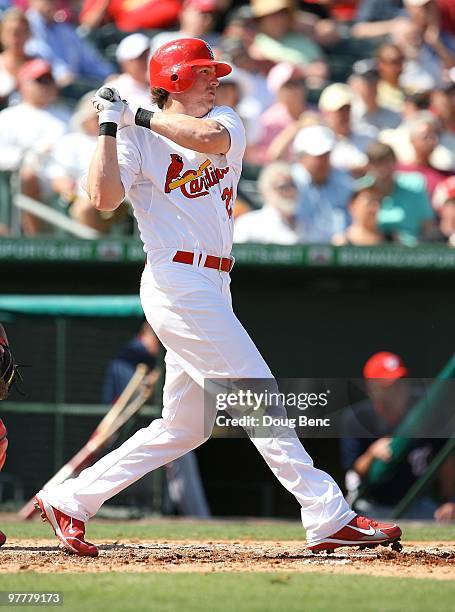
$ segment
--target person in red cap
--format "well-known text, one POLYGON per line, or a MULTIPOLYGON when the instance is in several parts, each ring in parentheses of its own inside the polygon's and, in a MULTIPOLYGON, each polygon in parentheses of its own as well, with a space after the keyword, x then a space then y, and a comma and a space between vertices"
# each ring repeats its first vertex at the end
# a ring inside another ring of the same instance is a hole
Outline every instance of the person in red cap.
MULTIPOLYGON (((192 38, 173 41, 160 47, 150 59, 151 96, 161 111, 130 108, 114 89, 100 88, 93 100, 99 113, 100 129, 97 148, 90 165, 87 184, 91 201, 98 210, 114 211, 128 195, 137 219, 147 258, 141 281, 141 303, 148 322, 167 351, 162 417, 134 434, 123 444, 73 479, 35 495, 36 505, 65 548, 82 556, 97 556, 97 547, 85 540, 85 523, 95 515, 104 502, 151 471, 174 460, 201 445, 210 437, 226 389, 235 389, 234 401, 253 387, 263 393, 278 392, 277 383, 261 354, 233 311, 230 290, 230 273, 235 262, 231 254, 234 224, 234 206, 246 143, 244 126, 232 107, 214 105, 219 79, 231 73, 230 65, 215 60, 213 51, 204 40, 192 38)), ((335 480, 315 467, 293 428, 280 424, 287 418, 284 404, 278 399, 270 407, 259 401, 260 416, 270 410, 279 421, 271 427, 259 418, 245 428, 251 440, 280 483, 294 495, 301 508, 302 525, 306 530, 309 549, 315 552, 346 546, 400 546, 401 530, 396 524, 380 523, 352 512, 335 480)), ((240 411, 249 409, 240 400, 240 411)))
MULTIPOLYGON (((51 65, 43 59, 34 59, 25 63, 18 73, 19 91, 22 97, 21 103, 4 109, 0 113, 0 170, 19 171, 22 193, 34 199, 44 201, 52 192, 50 180, 46 172, 50 158, 51 149, 67 130, 68 113, 56 106, 58 91, 52 72, 51 65)), ((43 229, 40 219, 25 211, 22 215, 22 223, 24 234, 35 235, 43 229)))
MULTIPOLYGON (((345 418, 343 434, 341 441, 341 455, 343 466, 346 471, 346 485, 350 496, 355 497, 360 486, 367 477, 374 460, 390 461, 392 456, 390 443, 395 429, 418 398, 407 379, 408 370, 403 361, 397 354, 387 351, 381 351, 371 356, 364 365, 363 374, 369 398, 354 405, 345 418)), ((391 516, 393 508, 427 468, 445 441, 433 438, 431 439, 416 439, 410 451, 388 480, 369 489, 365 498, 357 499, 355 508, 359 511, 372 513, 379 518, 386 518, 391 516)), ((426 494, 415 501, 406 512, 405 517, 415 519, 433 519, 447 521, 455 519, 455 480, 455 462, 452 457, 441 467, 439 496, 444 503, 439 503, 432 497, 426 494)))

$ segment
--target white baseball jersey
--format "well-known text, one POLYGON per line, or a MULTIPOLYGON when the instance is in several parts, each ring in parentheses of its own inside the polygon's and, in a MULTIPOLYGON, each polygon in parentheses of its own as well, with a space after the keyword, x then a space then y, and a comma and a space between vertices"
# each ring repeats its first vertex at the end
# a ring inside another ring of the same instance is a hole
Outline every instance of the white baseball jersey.
MULTIPOLYGON (((171 255, 178 249, 228 257, 231 249, 233 229, 232 207, 240 174, 245 141, 243 126, 235 112, 227 107, 217 107, 206 115, 229 129, 231 146, 227 155, 204 155, 179 146, 167 139, 141 127, 128 127, 119 131, 118 157, 123 185, 133 205, 148 256, 141 280, 141 302, 147 319, 167 351, 162 417, 138 431, 122 445, 85 470, 76 478, 45 492, 44 498, 55 507, 77 519, 87 521, 105 501, 149 472, 174 460, 203 443, 208 438, 216 416, 216 408, 204 402, 204 380, 214 378, 271 380, 273 374, 233 311, 230 296, 228 273, 203 266, 202 259, 195 257, 192 265, 174 262, 171 255)), ((284 437, 280 431, 264 438, 248 431, 253 443, 284 487, 293 494, 301 506, 302 523, 310 543, 315 543, 344 527, 354 516, 335 481, 327 474, 317 469, 292 429, 284 437)))
POLYGON ((141 127, 133 126, 119 130, 117 149, 121 179, 127 196, 133 205, 145 251, 149 252, 155 249, 170 248, 189 251, 198 249, 217 256, 230 256, 233 237, 233 210, 245 147, 245 131, 239 116, 228 106, 213 108, 204 118, 214 119, 229 131, 231 142, 230 150, 224 155, 199 153, 178 145, 169 139, 141 127))

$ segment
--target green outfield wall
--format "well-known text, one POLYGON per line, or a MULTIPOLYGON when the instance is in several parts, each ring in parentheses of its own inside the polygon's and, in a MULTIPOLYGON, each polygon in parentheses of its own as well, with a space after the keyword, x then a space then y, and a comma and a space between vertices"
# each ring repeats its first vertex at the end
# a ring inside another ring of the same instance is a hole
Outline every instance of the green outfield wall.
MULTIPOLYGON (((233 302, 238 315, 278 377, 359 377, 365 360, 378 349, 399 352, 414 377, 433 377, 454 351, 455 249, 434 246, 373 248, 335 247, 324 245, 287 247, 240 245, 233 250, 237 261, 232 274, 233 302)), ((33 365, 25 371, 24 396, 13 395, 12 402, 31 403, 100 404, 100 391, 107 362, 140 325, 139 309, 122 318, 84 316, 62 317, 54 313, 26 314, 0 308, 0 318, 5 321, 19 361, 33 365), (63 329, 65 341, 59 343, 63 329), (64 362, 57 356, 64 354, 64 362)), ((133 240, 72 241, 0 239, 1 295, 121 295, 136 296, 145 257, 140 244, 133 240)), ((217 514, 262 514, 284 516, 297 515, 294 501, 274 480, 247 440, 213 440, 197 452, 212 507, 217 514)), ((11 444, 6 472, 19 480, 27 495, 54 471, 56 422, 51 414, 34 414, 4 413, 10 429, 11 444)), ((100 416, 66 414, 62 452, 66 459, 84 440, 100 416)), ((331 471, 342 482, 336 440, 319 440, 305 443, 320 466, 331 471)), ((136 503, 141 488, 137 494, 119 498, 122 503, 136 503)), ((148 422, 144 416, 139 424, 148 422)))

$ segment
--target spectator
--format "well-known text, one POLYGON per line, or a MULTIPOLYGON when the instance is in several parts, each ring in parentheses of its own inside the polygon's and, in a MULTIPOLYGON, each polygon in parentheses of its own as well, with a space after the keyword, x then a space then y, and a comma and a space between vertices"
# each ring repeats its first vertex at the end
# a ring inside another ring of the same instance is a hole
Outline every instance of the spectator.
POLYGON ((239 81, 236 78, 236 74, 234 71, 234 76, 229 75, 227 78, 224 78, 220 81, 216 91, 215 102, 215 106, 228 106, 236 110, 241 98, 241 89, 239 81))
POLYGON ((402 0, 381 0, 379 3, 378 0, 361 0, 356 16, 356 22, 351 31, 353 36, 359 38, 376 38, 388 36, 393 29, 398 19, 403 13, 402 0))
POLYGON ((0 54, 0 109, 8 105, 10 96, 17 89, 17 74, 20 69, 31 57, 27 55, 24 48, 27 40, 30 35, 30 29, 28 21, 25 15, 21 10, 14 8, 9 8, 2 16, 0 24, 0 44, 3 50, 0 54))
POLYGON ((298 216, 303 233, 306 242, 314 242, 327 243, 331 241, 334 235, 345 231, 347 224, 347 207, 351 194, 351 188, 352 180, 346 172, 332 167, 330 159, 330 155, 336 145, 336 139, 334 134, 329 128, 319 125, 312 125, 299 131, 294 141, 294 151, 298 160, 293 166, 293 177, 297 186, 299 199, 298 216))
POLYGON ((393 149, 388 145, 379 142, 371 144, 368 150, 369 172, 377 178, 377 184, 381 194, 381 210, 379 214, 379 228, 387 236, 396 236, 403 242, 409 244, 415 244, 418 239, 425 239, 427 235, 432 233, 434 226, 434 214, 427 193, 424 178, 419 173, 403 173, 395 172, 396 158, 393 149))
MULTIPOLYGON (((404 120, 399 127, 393 130, 390 129, 381 131, 379 138, 380 141, 390 145, 394 150, 396 156, 399 163, 412 163, 414 158, 414 150, 410 139, 409 126, 413 119, 423 110, 428 110, 430 97, 428 93, 418 93, 416 94, 406 94, 405 101, 402 115, 404 120)), ((441 129, 439 137, 439 142, 435 149, 431 155, 430 160, 432 165, 439 170, 448 170, 455 171, 455 135, 447 129, 441 129)))
POLYGON ((295 31, 295 12, 292 0, 276 0, 272 3, 268 0, 251 0, 252 11, 257 21, 258 33, 255 38, 254 49, 258 56, 269 60, 275 63, 286 62, 298 65, 304 72, 305 77, 311 80, 313 86, 319 86, 326 80, 328 73, 328 68, 321 49, 315 41, 302 33, 295 31))
POLYGON ((449 133, 455 136, 455 83, 451 82, 440 88, 434 89, 431 94, 430 108, 434 115, 438 118, 443 129, 449 133))
POLYGON ((222 33, 222 37, 220 41, 221 46, 227 39, 232 42, 239 41, 247 50, 253 44, 256 34, 255 20, 250 6, 246 5, 243 5, 231 10, 228 14, 225 20, 225 26, 222 33))
MULTIPOLYGON (((411 409, 417 398, 406 378, 408 371, 400 357, 392 352, 380 352, 373 355, 366 363, 363 370, 368 398, 352 406, 345 418, 344 429, 344 436, 341 441, 341 453, 343 466, 346 470, 346 485, 351 497, 355 496, 359 487, 367 478, 374 460, 379 459, 386 463, 391 459, 391 442, 395 429, 411 409)), ((390 517, 394 507, 417 480, 423 475, 438 452, 444 444, 444 440, 432 439, 413 439, 411 448, 385 483, 372 485, 364 496, 356 502, 355 510, 367 513, 374 512, 379 518, 390 517)), ((427 493, 420 497, 406 510, 405 517, 415 519, 433 519, 447 521, 455 519, 455 504, 453 500, 455 493, 455 458, 452 456, 443 463, 439 470, 439 501, 427 493)))
MULTIPOLYGON (((304 128, 317 125, 320 126, 324 124, 319 113, 315 111, 305 111, 298 119, 283 129, 271 143, 266 154, 270 160, 278 160, 286 158, 289 154, 289 150, 298 132, 304 128)), ((295 157, 294 152, 292 148, 291 153, 292 157, 295 157)))
POLYGON ((139 2, 126 2, 122 0, 83 0, 82 9, 79 16, 80 23, 86 30, 93 31, 105 24, 112 23, 120 30, 126 32, 134 32, 141 29, 160 29, 174 25, 181 9, 181 0, 146 0, 139 2))
POLYGON ((365 126, 357 126, 353 129, 351 123, 351 108, 353 101, 353 95, 349 86, 341 83, 334 83, 324 89, 319 100, 319 108, 322 113, 327 124, 336 135, 337 141, 331 155, 331 163, 336 168, 349 171, 359 170, 365 166, 367 162, 366 152, 367 146, 377 137, 377 129, 365 126))
MULTIPOLYGON (((45 171, 51 149, 66 131, 65 121, 58 115, 54 105, 58 95, 58 91, 52 75, 51 65, 43 59, 34 59, 23 65, 18 74, 19 91, 22 97, 22 103, 5 109, 0 112, 0 170, 20 170, 21 188, 23 193, 37 200, 42 200, 51 194, 51 186, 45 171)), ((24 233, 30 235, 37 234, 41 228, 40 220, 28 213, 24 213, 22 220, 24 233)))
MULTIPOLYGON (((305 110, 306 104, 306 97, 305 82, 301 71, 294 65, 287 63, 276 64, 270 71, 267 80, 268 89, 276 98, 276 102, 265 111, 259 119, 259 135, 256 143, 248 148, 247 161, 260 164, 269 161, 268 148, 277 135, 300 117, 305 110)), ((283 156, 286 160, 290 158, 290 150, 283 156)))
POLYGON ((403 69, 404 59, 402 52, 396 45, 387 43, 378 48, 377 55, 377 66, 379 74, 378 91, 378 99, 379 105, 398 113, 402 112, 405 95, 404 91, 402 90, 400 80, 403 69))
POLYGON ((50 180, 53 191, 60 196, 60 205, 67 207, 70 215, 79 222, 93 228, 102 233, 107 233, 113 224, 123 219, 127 213, 127 206, 123 205, 111 213, 104 213, 96 210, 90 202, 88 197, 81 185, 80 180, 88 171, 88 162, 95 151, 99 129, 98 117, 91 101, 96 92, 92 91, 83 96, 79 102, 71 121, 72 132, 65 134, 57 141, 52 150, 49 163, 46 169, 46 175, 50 180))
POLYGON ((31 27, 32 37, 28 42, 26 48, 28 53, 42 57, 51 63, 55 78, 59 86, 63 87, 78 79, 83 79, 91 83, 92 88, 96 87, 113 72, 113 67, 96 51, 84 40, 78 36, 76 29, 73 24, 55 21, 56 0, 30 0, 30 9, 26 12, 31 27))
POLYGON ((381 195, 377 185, 377 179, 371 175, 366 175, 354 181, 353 192, 349 205, 349 211, 352 221, 344 233, 334 236, 332 243, 337 246, 344 245, 369 246, 383 243, 385 239, 383 233, 379 230, 377 218, 381 205, 381 195))
POLYGON ((218 0, 185 0, 179 18, 180 27, 178 31, 166 31, 156 34, 152 40, 152 53, 159 47, 166 43, 180 38, 195 37, 205 40, 212 47, 217 47, 219 36, 215 31, 215 26, 217 17, 220 10, 220 6, 218 0))
POLYGON ((152 106, 150 93, 149 74, 149 65, 150 39, 142 33, 136 33, 128 36, 121 41, 116 50, 116 58, 121 70, 121 75, 109 80, 109 86, 113 87, 118 90, 122 98, 128 101, 128 103, 147 108, 152 106))
MULTIPOLYGON (((106 373, 102 394, 102 402, 112 405, 127 385, 134 373, 138 364, 143 363, 152 370, 156 365, 160 348, 160 344, 150 325, 144 321, 137 335, 121 348, 118 355, 109 363, 106 373)), ((180 514, 207 518, 210 514, 194 451, 193 451, 165 466, 169 497, 178 510, 180 514)))
POLYGON ((439 230, 440 232, 439 239, 445 241, 450 247, 455 247, 455 177, 453 176, 448 178, 443 182, 439 184, 435 191, 433 199, 433 206, 439 216, 439 230))
POLYGON ((394 129, 400 124, 401 120, 400 114, 389 109, 379 106, 378 101, 378 86, 379 74, 373 63, 369 60, 360 60, 353 65, 353 72, 349 80, 349 84, 355 96, 352 108, 352 117, 356 126, 364 126, 370 133, 387 129, 394 129))
POLYGON ((239 243, 248 242, 283 244, 294 244, 299 242, 299 234, 297 226, 297 190, 292 177, 292 167, 284 162, 274 162, 264 167, 258 178, 258 188, 264 204, 261 209, 244 214, 236 220, 234 230, 234 241, 239 243))
POLYGON ((446 68, 449 68, 455 65, 455 5, 453 0, 404 0, 404 4, 411 19, 420 29, 424 38, 435 50, 443 60, 446 68))
POLYGON ((264 62, 251 57, 246 43, 239 40, 222 39, 219 46, 220 58, 234 65, 235 78, 239 83, 242 95, 237 110, 245 125, 247 136, 247 141, 249 145, 256 143, 259 137, 259 120, 262 114, 274 101, 274 97, 268 89, 266 79, 264 75, 265 71, 264 62))
POLYGON ((421 29, 413 22, 407 19, 402 19, 398 21, 391 35, 392 42, 401 50, 404 59, 403 70, 400 76, 400 86, 406 91, 412 92, 421 91, 429 91, 435 87, 443 85, 444 79, 444 67, 443 60, 435 47, 425 40, 421 29))
POLYGON ((402 172, 418 172, 424 176, 427 190, 430 200, 437 185, 447 177, 449 173, 434 168, 431 163, 431 156, 435 150, 439 142, 439 122, 431 113, 423 111, 411 118, 407 125, 409 130, 410 140, 413 150, 413 157, 411 162, 407 163, 399 163, 396 168, 402 172))

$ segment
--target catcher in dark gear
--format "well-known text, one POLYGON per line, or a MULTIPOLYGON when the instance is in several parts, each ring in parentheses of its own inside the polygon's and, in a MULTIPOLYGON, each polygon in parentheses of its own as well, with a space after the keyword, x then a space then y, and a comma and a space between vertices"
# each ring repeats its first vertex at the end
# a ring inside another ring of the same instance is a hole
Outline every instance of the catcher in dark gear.
MULTIPOLYGON (((6 333, 4 328, 0 323, 0 400, 6 399, 18 373, 17 367, 9 347, 6 333)), ((2 468, 6 458, 6 451, 8 446, 7 431, 5 426, 0 418, 0 471, 2 468)), ((2 546, 6 540, 5 535, 0 530, 0 546, 2 546)))
POLYGON ((8 344, 6 333, 4 328, 0 323, 0 400, 6 399, 13 384, 18 374, 17 366, 14 361, 14 359, 8 344))

